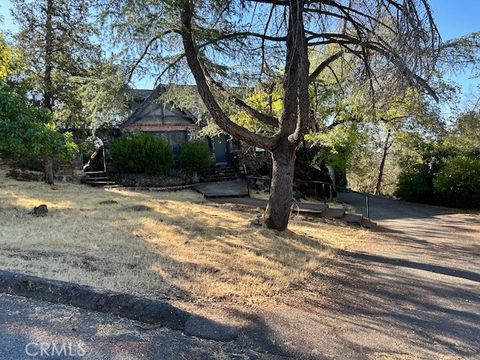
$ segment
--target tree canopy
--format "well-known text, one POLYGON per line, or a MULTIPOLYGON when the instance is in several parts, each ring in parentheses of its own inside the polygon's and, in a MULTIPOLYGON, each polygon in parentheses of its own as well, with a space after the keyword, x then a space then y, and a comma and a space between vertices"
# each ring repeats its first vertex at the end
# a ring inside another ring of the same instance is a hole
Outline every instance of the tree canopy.
MULTIPOLYGON (((0 151, 16 158, 25 157, 29 157, 41 160, 47 166, 53 166, 53 159, 61 160, 65 161, 72 160, 78 149, 70 133, 63 133, 58 132, 50 111, 44 108, 30 105, 26 95, 20 90, 13 87, 0 83, 0 151)), ((45 180, 50 183, 53 183, 53 171, 45 171, 45 180)))
MULTIPOLYGON (((152 58, 161 69, 157 75, 160 80, 167 73, 175 80, 186 75, 172 70, 187 65, 197 86, 199 94, 211 117, 223 131, 249 144, 271 151, 273 162, 273 171, 270 198, 264 222, 270 227, 282 230, 287 226, 292 193, 295 150, 312 124, 309 91, 310 84, 327 69, 331 70, 334 63, 340 63, 345 67, 353 67, 350 76, 366 83, 373 94, 378 87, 378 76, 389 80, 392 93, 408 86, 414 86, 438 100, 438 96, 427 81, 435 71, 441 42, 428 2, 421 0, 407 0, 403 2, 375 0, 361 2, 339 1, 270 0, 266 1, 161 1, 153 3, 133 2, 125 0, 106 10, 105 19, 109 19, 115 34, 121 38, 135 39, 137 44, 145 44, 142 48, 135 47, 138 61, 134 63, 134 71, 145 57, 152 58), (278 114, 258 109, 239 98, 230 90, 235 87, 255 87, 256 83, 268 83, 273 79, 280 84, 282 107, 278 114), (226 100, 264 125, 259 132, 236 122, 221 103, 226 100), (311 66, 315 53, 324 57, 320 63, 311 66)), ((146 99, 150 101, 160 94, 159 90, 146 99)))
MULTIPOLYGON (((212 134, 225 133, 248 144, 270 151, 273 165, 271 191, 264 222, 271 228, 284 230, 288 223, 293 190, 293 172, 297 148, 316 144, 319 149, 318 156, 342 171, 359 172, 357 179, 370 178, 371 185, 360 184, 367 191, 381 192, 385 172, 399 174, 403 158, 414 158, 415 149, 407 143, 419 138, 428 142, 432 137, 443 143, 470 149, 476 142, 476 115, 466 111, 451 130, 442 115, 439 103, 454 99, 455 87, 445 80, 445 74, 469 67, 478 68, 480 42, 478 32, 442 42, 428 0, 254 0, 250 1, 236 0, 99 0, 93 3, 87 0, 41 0, 42 6, 34 6, 33 0, 14 0, 13 13, 21 29, 15 37, 22 50, 17 51, 0 42, 0 58, 9 59, 21 54, 26 64, 23 76, 26 81, 28 108, 35 104, 50 110, 54 119, 39 122, 65 127, 89 124, 93 128, 106 121, 114 122, 126 115, 127 88, 143 77, 154 77, 156 86, 144 102, 130 117, 129 122, 160 97, 195 113, 202 123, 210 123, 202 132, 212 134), (474 135, 465 136, 465 127, 474 135)), ((13 71, 6 65, 2 65, 0 74, 13 71)))

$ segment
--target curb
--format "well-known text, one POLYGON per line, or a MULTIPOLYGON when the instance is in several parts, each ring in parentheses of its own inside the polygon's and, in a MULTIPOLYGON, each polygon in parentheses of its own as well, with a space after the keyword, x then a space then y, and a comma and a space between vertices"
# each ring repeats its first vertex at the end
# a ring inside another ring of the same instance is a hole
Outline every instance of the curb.
POLYGON ((238 330, 212 321, 203 317, 192 315, 166 302, 144 298, 128 294, 116 292, 68 282, 41 278, 36 276, 27 275, 0 270, 0 292, 12 295, 25 297, 48 302, 67 305, 93 311, 107 313, 142 322, 181 331, 187 335, 191 335, 210 340, 225 341, 231 341, 238 337, 238 330))

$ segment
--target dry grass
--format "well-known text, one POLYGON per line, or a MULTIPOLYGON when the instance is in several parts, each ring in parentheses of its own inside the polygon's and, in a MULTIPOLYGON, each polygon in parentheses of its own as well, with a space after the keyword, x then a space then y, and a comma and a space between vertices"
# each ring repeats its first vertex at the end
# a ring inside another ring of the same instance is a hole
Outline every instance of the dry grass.
POLYGON ((54 189, 41 183, 15 181, 5 177, 5 171, 0 169, 0 268, 62 280, 72 281, 156 298, 203 299, 209 298, 226 299, 245 303, 258 301, 278 292, 302 278, 334 253, 336 249, 343 248, 367 236, 368 231, 323 223, 316 224, 295 220, 284 234, 262 228, 254 228, 247 226, 255 214, 205 203, 202 196, 192 191, 168 192, 140 192, 98 189, 75 184, 57 184, 54 189), (40 204, 47 204, 49 212, 45 218, 37 218, 27 214, 33 207, 40 204), (108 200, 111 204, 98 204, 108 200))

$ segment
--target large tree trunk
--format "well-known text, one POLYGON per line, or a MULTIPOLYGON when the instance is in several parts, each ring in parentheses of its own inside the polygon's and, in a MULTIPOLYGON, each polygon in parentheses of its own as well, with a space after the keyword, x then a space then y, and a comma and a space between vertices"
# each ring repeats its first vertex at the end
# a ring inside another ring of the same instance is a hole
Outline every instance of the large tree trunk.
POLYGON ((391 135, 391 131, 392 130, 388 129, 383 149, 382 157, 378 173, 376 185, 374 191, 374 195, 380 195, 381 193, 381 188, 383 179, 385 164, 388 153, 388 151, 392 145, 390 141, 391 135))
POLYGON ((47 184, 54 185, 54 178, 53 163, 53 159, 49 157, 45 159, 44 159, 43 163, 44 169, 44 180, 47 184))
POLYGON ((288 10, 288 33, 286 39, 286 53, 285 74, 283 83, 284 93, 284 104, 281 118, 277 119, 269 114, 264 114, 232 95, 217 81, 210 75, 208 64, 204 63, 198 55, 198 48, 193 37, 192 24, 194 5, 193 0, 184 0, 184 5, 181 17, 182 23, 181 33, 187 62, 196 82, 199 94, 210 114, 217 124, 223 131, 244 142, 271 151, 273 162, 273 169, 270 196, 265 215, 265 226, 282 231, 287 228, 292 202, 294 168, 296 147, 303 140, 303 136, 310 123, 310 111, 308 91, 309 71, 308 46, 303 17, 305 0, 292 0, 285 3, 288 10), (217 100, 211 87, 215 87, 221 94, 255 118, 266 125, 277 129, 272 136, 255 133, 231 120, 217 100))
POLYGON ((272 151, 272 177, 269 201, 265 215, 265 225, 269 228, 284 231, 287 227, 291 210, 293 190, 295 155, 296 146, 303 140, 303 136, 309 124, 309 110, 308 81, 309 71, 308 50, 303 21, 303 15, 304 1, 290 1, 288 31, 286 46, 287 50, 285 68, 283 109, 280 121, 280 136, 278 144, 272 151))
POLYGON ((281 231, 286 230, 290 216, 293 194, 294 164, 295 164, 295 152, 290 150, 287 145, 275 150, 272 154, 272 176, 269 200, 265 215, 265 225, 269 228, 281 231))

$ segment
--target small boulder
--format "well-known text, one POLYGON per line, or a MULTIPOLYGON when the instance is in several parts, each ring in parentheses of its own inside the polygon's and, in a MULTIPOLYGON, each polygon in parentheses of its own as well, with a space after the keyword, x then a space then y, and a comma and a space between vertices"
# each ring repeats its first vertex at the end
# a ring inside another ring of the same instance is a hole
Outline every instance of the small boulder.
POLYGON ((135 205, 133 206, 132 206, 125 208, 128 211, 135 211, 139 212, 144 211, 152 211, 153 209, 151 207, 143 205, 135 205))
POLYGON ((361 226, 364 228, 371 229, 376 227, 377 225, 376 223, 367 218, 364 218, 362 221, 361 226))
POLYGON ((261 215, 257 215, 257 217, 249 222, 249 227, 261 227, 262 225, 261 215))
POLYGON ((105 201, 100 201, 99 204, 102 205, 110 205, 117 204, 119 203, 115 200, 103 200, 105 201))
POLYGON ((30 214, 37 217, 42 217, 46 216, 48 212, 48 208, 47 205, 43 204, 33 208, 33 210, 28 214, 30 214))

